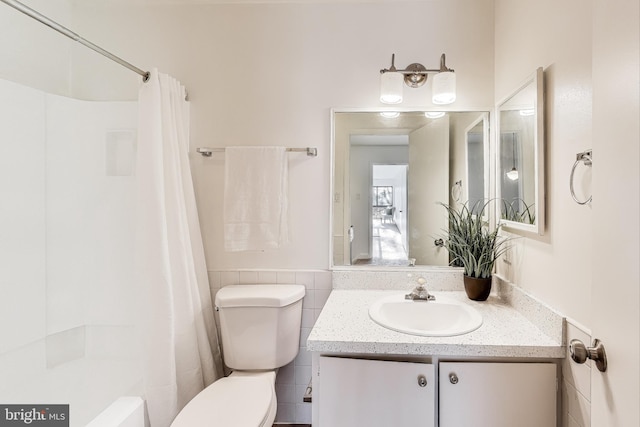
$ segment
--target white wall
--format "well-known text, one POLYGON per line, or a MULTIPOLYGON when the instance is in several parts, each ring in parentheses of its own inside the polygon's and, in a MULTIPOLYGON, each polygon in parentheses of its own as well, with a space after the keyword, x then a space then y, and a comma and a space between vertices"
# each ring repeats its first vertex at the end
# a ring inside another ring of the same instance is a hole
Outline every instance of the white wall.
POLYGON ((591 117, 591 5, 579 0, 560 2, 549 0, 536 1, 520 0, 496 0, 495 59, 495 100, 503 99, 540 66, 544 67, 545 77, 546 174, 547 228, 543 237, 533 237, 529 235, 517 240, 517 245, 512 254, 512 268, 507 270, 505 265, 499 266, 511 281, 565 314, 588 326, 591 307, 592 256, 593 250, 589 233, 593 226, 591 206, 580 206, 572 200, 569 190, 569 176, 577 153, 592 147, 591 117))
POLYGON ((639 305, 639 188, 638 119, 639 89, 638 70, 639 18, 637 1, 594 2, 572 1, 568 2, 496 0, 496 99, 504 97, 510 86, 516 87, 516 75, 523 75, 538 66, 545 67, 546 114, 547 206, 548 229, 544 238, 521 238, 517 250, 515 271, 509 271, 510 279, 571 318, 567 338, 577 337, 590 345, 591 337, 603 339, 610 364, 606 372, 577 367, 571 362, 564 370, 564 406, 565 427, 638 425, 639 372, 638 359, 640 352, 637 339, 640 322, 639 305), (580 190, 593 195, 593 203, 585 206, 574 203, 569 192, 569 177, 576 154, 589 148, 594 151, 593 181, 577 179, 580 190))
MULTIPOLYGON (((505 259, 510 259, 511 265, 499 262, 498 269, 508 279, 569 317, 589 326, 594 253, 590 231, 594 226, 591 205, 580 206, 572 200, 569 190, 569 175, 577 153, 592 147, 592 9, 590 4, 577 0, 568 2, 512 0, 495 0, 495 100, 502 100, 520 85, 539 66, 544 67, 545 100, 546 226, 544 237, 523 234, 523 238, 517 239, 514 249, 505 259), (571 29, 566 28, 570 21, 571 29)), ((573 361, 563 364, 562 401, 562 422, 564 427, 586 427, 591 425, 591 394, 590 364, 577 366, 573 361)), ((590 336, 571 323, 568 328, 567 339, 580 338, 590 345, 590 336)), ((589 184, 585 190, 578 185, 578 191, 592 191, 589 184)))
MULTIPOLYGON (((593 249, 590 236, 583 231, 592 229, 591 205, 580 206, 572 201, 569 191, 569 174, 577 153, 591 147, 591 119, 592 115, 591 76, 591 6, 583 1, 555 2, 551 1, 495 0, 495 43, 495 100, 503 100, 540 66, 544 67, 545 103, 546 218, 547 226, 543 237, 526 236, 516 240, 515 249, 503 259, 510 259, 511 266, 499 262, 498 269, 506 278, 570 317, 587 324, 591 308, 592 262, 593 249), (571 22, 571 31, 567 30, 567 22, 571 22)), ((584 427, 590 425, 590 370, 583 365, 568 362, 563 365, 562 400, 562 422, 564 427, 584 427)), ((591 338, 571 324, 566 338, 591 338)))
MULTIPOLYGON (((9 80, 52 93, 63 95, 68 95, 71 89, 70 84, 71 46, 74 42, 64 36, 37 22, 20 12, 4 4, 0 4, 0 28, 2 28, 2 37, 0 37, 0 78, 9 80)), ((65 26, 71 26, 71 0, 24 0, 23 3, 65 26)))
MULTIPOLYGON (((260 268, 327 269, 329 260, 330 107, 379 107, 379 70, 389 66, 391 53, 396 53, 397 65, 405 66, 417 61, 429 67, 438 66, 440 54, 446 52, 448 65, 457 71, 458 97, 455 109, 484 108, 493 104, 493 1, 460 0, 424 2, 331 4, 327 3, 300 4, 174 5, 157 6, 131 5, 104 7, 94 4, 78 3, 74 9, 74 24, 78 31, 141 67, 156 65, 163 71, 173 74, 187 86, 192 104, 192 145, 197 146, 262 145, 315 146, 320 150, 317 159, 294 153, 290 158, 290 217, 292 244, 288 249, 258 253, 224 253, 222 240, 221 202, 224 156, 218 153, 208 160, 194 155, 192 163, 209 269, 260 268)), ((74 94, 82 98, 101 99, 134 99, 139 82, 136 75, 126 70, 119 71, 88 53, 74 51, 74 94)), ((405 106, 429 107, 430 82, 424 88, 405 91, 405 106)))

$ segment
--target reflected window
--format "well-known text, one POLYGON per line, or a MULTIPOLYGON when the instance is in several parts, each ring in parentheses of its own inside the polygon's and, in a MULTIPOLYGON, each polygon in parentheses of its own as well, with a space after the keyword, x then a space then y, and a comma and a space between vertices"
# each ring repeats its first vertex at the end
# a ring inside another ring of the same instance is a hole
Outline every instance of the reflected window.
POLYGON ((373 195, 372 199, 374 207, 387 207, 393 205, 393 186, 373 186, 373 195))

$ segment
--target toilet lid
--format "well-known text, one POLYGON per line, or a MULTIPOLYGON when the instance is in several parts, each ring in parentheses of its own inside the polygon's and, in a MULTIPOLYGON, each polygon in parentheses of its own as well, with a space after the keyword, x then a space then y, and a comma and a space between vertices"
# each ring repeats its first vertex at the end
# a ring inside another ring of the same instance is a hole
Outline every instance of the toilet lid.
POLYGON ((217 426, 252 427, 261 427, 269 412, 274 393, 272 384, 266 377, 252 377, 248 376, 238 377, 231 376, 218 380, 194 397, 177 416, 170 427, 194 427, 217 426))

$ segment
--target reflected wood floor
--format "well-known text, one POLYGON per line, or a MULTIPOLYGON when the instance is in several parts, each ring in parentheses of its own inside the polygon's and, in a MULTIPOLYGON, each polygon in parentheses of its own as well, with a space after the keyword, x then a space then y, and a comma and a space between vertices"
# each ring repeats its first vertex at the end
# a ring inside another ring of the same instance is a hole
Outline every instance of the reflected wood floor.
POLYGON ((382 220, 374 218, 373 225, 372 258, 358 260, 355 265, 397 266, 407 266, 409 263, 408 256, 402 241, 402 237, 398 228, 394 222, 382 222, 382 220))

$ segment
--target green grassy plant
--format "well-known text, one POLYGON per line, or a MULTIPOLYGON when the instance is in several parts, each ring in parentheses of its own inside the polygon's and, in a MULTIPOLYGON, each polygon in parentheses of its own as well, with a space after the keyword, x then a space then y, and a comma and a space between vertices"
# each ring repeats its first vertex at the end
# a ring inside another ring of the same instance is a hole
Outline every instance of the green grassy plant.
POLYGON ((451 265, 464 267, 464 275, 477 278, 486 278, 490 277, 494 268, 495 261, 511 247, 507 244, 509 239, 499 235, 500 228, 499 224, 492 232, 482 218, 485 211, 488 207, 489 202, 485 202, 481 209, 471 208, 465 203, 458 209, 443 203, 439 203, 448 211, 449 221, 449 229, 443 243, 450 254, 451 265))
POLYGON ((523 223, 528 224, 535 224, 535 215, 534 204, 528 205, 523 200, 518 198, 513 200, 510 204, 507 200, 502 199, 502 219, 523 223), (520 213, 518 206, 522 205, 523 209, 520 213))

